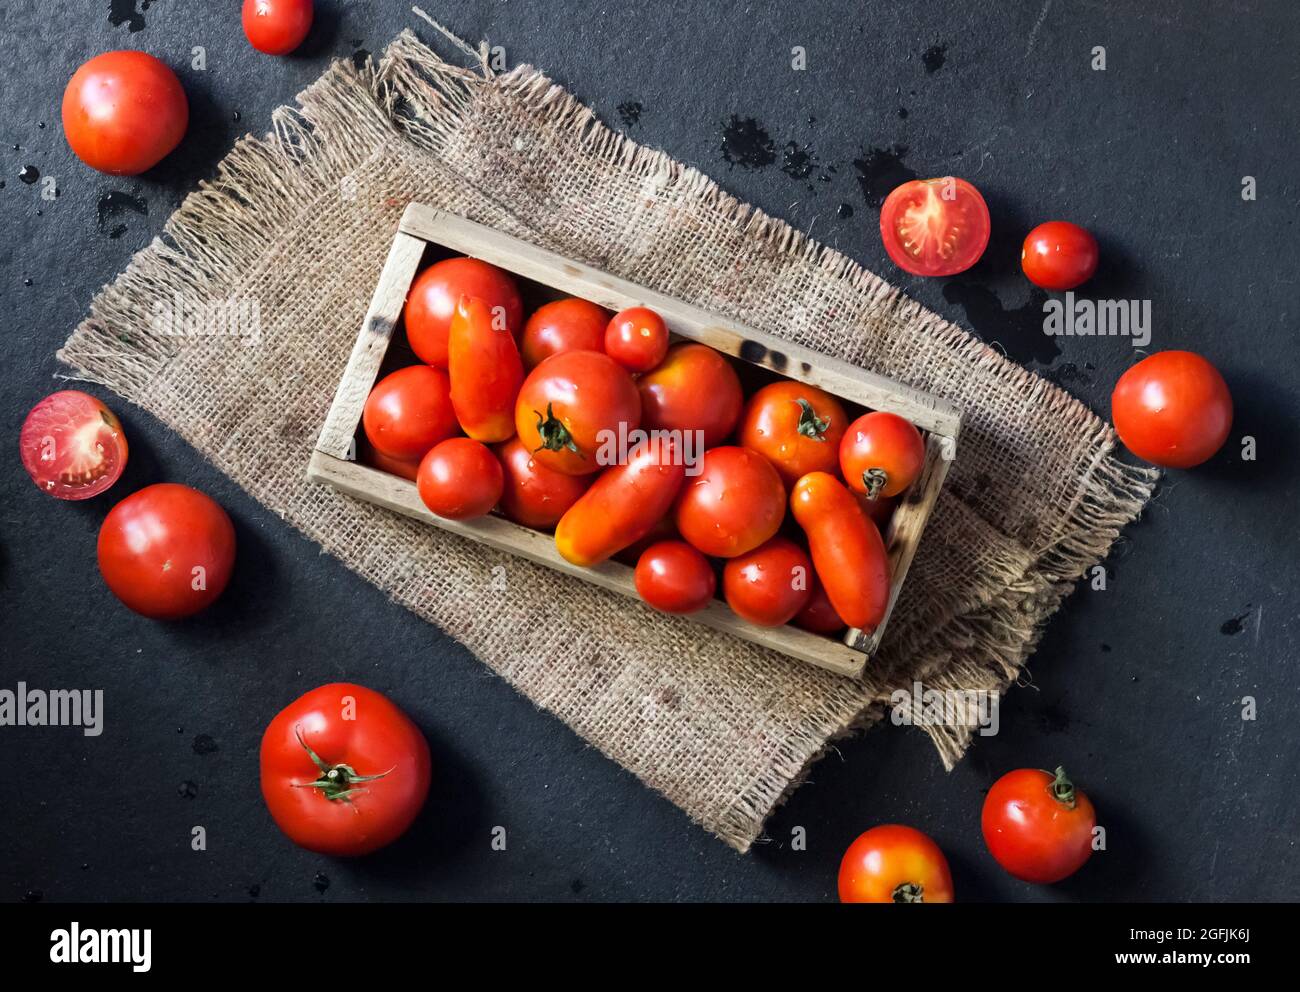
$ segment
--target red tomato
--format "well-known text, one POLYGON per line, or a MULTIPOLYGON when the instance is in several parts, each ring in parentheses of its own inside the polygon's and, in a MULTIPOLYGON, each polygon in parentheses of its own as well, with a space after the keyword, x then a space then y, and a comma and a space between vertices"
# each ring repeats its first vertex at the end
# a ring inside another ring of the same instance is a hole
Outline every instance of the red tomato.
POLYGON ((88 60, 74 73, 65 90, 62 103, 62 120, 66 139, 76 156, 93 169, 116 175, 136 175, 153 167, 179 144, 188 126, 188 101, 178 78, 167 65, 142 51, 111 51, 88 60))
POLYGON ((811 581, 811 589, 807 603, 794 618, 795 625, 812 632, 829 634, 841 631, 847 626, 843 620, 835 611, 821 583, 817 581, 814 574, 811 581))
POLYGON ((648 429, 703 431, 703 448, 715 447, 727 439, 735 428, 743 407, 743 395, 738 376, 729 361, 713 348, 697 343, 682 343, 670 348, 663 362, 638 380, 643 414, 643 426, 648 429))
POLYGON ((98 399, 83 392, 68 390, 54 393, 37 403, 28 414, 20 433, 20 453, 25 470, 41 490, 59 499, 80 500, 95 496, 111 487, 120 476, 127 462, 128 450, 126 437, 116 416, 98 399))
POLYGON ((448 339, 448 360, 451 402, 458 422, 468 436, 484 443, 504 441, 514 434, 514 408, 524 376, 523 366, 513 335, 504 327, 498 327, 486 302, 481 299, 462 296, 451 321, 448 339))
POLYGON ((490 512, 502 497, 504 482, 502 466, 490 449, 480 442, 469 438, 457 437, 440 442, 423 457, 417 472, 417 490, 423 502, 432 512, 441 517, 460 520, 482 516, 490 512))
POLYGON ((680 536, 677 532, 673 521, 671 511, 658 520, 641 539, 629 545, 614 555, 614 559, 635 567, 642 553, 652 545, 664 541, 675 541, 680 540, 680 536))
POLYGON ((899 501, 898 497, 879 497, 873 500, 863 496, 859 502, 869 518, 876 524, 883 537, 887 532, 891 519, 899 501))
POLYGON ((245 34, 254 48, 263 53, 279 56, 288 54, 298 48, 307 36, 313 20, 313 0, 244 0, 242 11, 242 23, 245 34))
POLYGON ((778 472, 764 456, 743 447, 725 446, 706 451, 702 458, 699 474, 686 480, 675 508, 675 522, 682 537, 705 554, 716 557, 733 558, 757 548, 775 535, 783 520, 785 509, 785 490, 778 472))
POLYGON ((802 476, 812 471, 836 472, 840 445, 847 423, 843 407, 833 396, 815 387, 785 379, 765 386, 751 396, 743 414, 739 430, 740 444, 766 456, 774 465, 787 485, 792 485, 802 476))
POLYGON ((426 365, 416 365, 400 369, 386 376, 374 386, 364 406, 362 419, 365 435, 376 451, 389 457, 406 461, 419 459, 434 445, 459 432, 450 396, 450 381, 446 372, 426 365))
POLYGON ((1099 247, 1092 234, 1080 226, 1064 221, 1048 221, 1034 228, 1025 239, 1021 258, 1022 268, 1029 281, 1045 289, 1063 291, 1072 289, 1088 281, 1095 274, 1099 259, 1099 247))
POLYGON ((179 619, 202 611, 219 597, 231 577, 235 555, 235 532, 229 517, 219 504, 206 495, 185 485, 162 483, 146 487, 123 499, 107 515, 99 532, 97 554, 100 571, 111 592, 133 611, 154 619, 179 619))
POLYGON ((954 893, 949 867, 941 850, 928 836, 913 828, 900 825, 883 825, 871 829, 860 835, 847 850, 841 862, 838 879, 839 898, 842 903, 953 903, 954 893))
POLYGON ((1127 370, 1118 381, 1112 395, 1112 416, 1117 433, 1131 452, 1149 462, 1169 468, 1190 468, 1205 462, 1220 449, 1230 433, 1233 416, 1232 397, 1219 371, 1203 357, 1187 351, 1164 351, 1149 356, 1127 370))
POLYGON ((566 298, 545 304, 534 311, 525 325, 520 347, 525 367, 531 369, 552 355, 575 350, 602 351, 604 347, 605 328, 610 318, 609 312, 593 303, 579 298, 566 298))
POLYGON ((949 276, 965 271, 980 259, 990 239, 990 218, 986 204, 978 190, 963 178, 946 177, 935 179, 910 181, 893 190, 883 204, 880 217, 880 228, 884 246, 891 259, 908 273, 924 276, 949 276))
POLYGON ((665 357, 669 342, 669 334, 665 323, 658 313, 646 307, 631 307, 619 312, 608 323, 603 336, 605 352, 630 371, 636 373, 649 371, 659 365, 665 357))
POLYGON ((603 352, 575 351, 558 354, 543 361, 528 375, 521 388, 515 410, 515 426, 520 439, 542 464, 566 474, 581 475, 597 472, 613 462, 602 463, 599 457, 602 446, 610 439, 635 430, 641 419, 641 403, 636 386, 627 372, 603 352))
POLYGON ((427 800, 431 775, 430 752, 424 736, 406 714, 384 695, 359 685, 335 682, 309 691, 280 711, 267 726, 260 747, 260 780, 263 797, 275 823, 294 843, 317 853, 339 857, 364 855, 390 844, 407 830, 427 800))
POLYGON ((804 550, 787 538, 775 537, 756 549, 726 561, 723 577, 724 596, 728 604, 737 615, 758 626, 772 627, 785 625, 808 604, 813 581, 812 564, 804 550))
POLYGON ((1073 785, 1059 766, 1054 774, 1036 769, 1014 770, 1001 777, 988 792, 982 811, 982 832, 990 853, 1005 870, 1021 880, 1041 884, 1054 883, 1073 874, 1090 858, 1096 821, 1095 811, 1087 796, 1073 785))
POLYGON ((428 364, 445 369, 448 365, 448 336, 452 317, 461 295, 477 297, 486 303, 494 318, 514 335, 518 334, 523 322, 523 308, 514 279, 505 271, 477 259, 458 257, 437 262, 419 274, 409 290, 404 311, 404 320, 408 343, 419 358, 428 364))
POLYGON ((878 411, 865 414, 853 422, 845 433, 838 451, 839 464, 845 481, 853 491, 872 500, 896 496, 908 488, 919 476, 924 464, 925 444, 917 428, 907 420, 892 413, 878 411))
POLYGON ((363 437, 358 453, 358 461, 375 469, 413 481, 417 480, 418 468, 421 458, 409 459, 394 458, 379 451, 363 437))
POLYGON ((716 588, 716 577, 708 559, 692 546, 681 541, 669 540, 653 544, 642 553, 637 562, 634 575, 637 592, 647 604, 660 611, 673 614, 689 614, 705 608, 713 599, 716 588))
POLYGON ((514 437, 495 448, 504 472, 504 488, 500 503, 503 514, 514 522, 537 529, 548 529, 554 526, 568 509, 581 497, 589 485, 590 477, 566 475, 542 465, 518 438, 514 437))

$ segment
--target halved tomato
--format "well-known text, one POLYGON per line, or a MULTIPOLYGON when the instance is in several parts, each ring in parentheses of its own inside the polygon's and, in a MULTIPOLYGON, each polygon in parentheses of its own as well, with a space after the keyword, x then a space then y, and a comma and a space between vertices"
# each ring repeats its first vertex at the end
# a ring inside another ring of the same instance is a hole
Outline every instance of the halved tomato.
POLYGON ((37 403, 28 414, 20 433, 21 458, 25 469, 41 490, 59 499, 80 500, 95 496, 111 487, 121 475, 127 461, 128 449, 126 438, 117 417, 98 399, 84 392, 69 390, 54 393, 37 403))
POLYGON ((893 190, 883 204, 880 219, 882 240, 891 260, 909 273, 924 276, 949 276, 965 271, 978 261, 988 244, 990 233, 989 211, 979 191, 966 180, 950 176, 936 179, 910 181, 893 190))

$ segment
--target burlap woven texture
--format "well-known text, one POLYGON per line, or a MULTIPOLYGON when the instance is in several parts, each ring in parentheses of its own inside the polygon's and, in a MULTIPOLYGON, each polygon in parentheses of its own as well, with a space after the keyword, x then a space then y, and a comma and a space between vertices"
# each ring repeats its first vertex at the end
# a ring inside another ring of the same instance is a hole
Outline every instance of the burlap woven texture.
MULTIPOLYGON (((239 141, 213 181, 189 196, 156 240, 100 296, 59 355, 82 375, 114 389, 176 430, 254 496, 400 603, 458 638, 496 672, 732 846, 744 851, 759 836, 765 819, 834 738, 873 721, 894 687, 1001 690, 1014 679, 1045 621, 1085 568, 1099 559, 1148 498, 1154 475, 1114 460, 1112 430, 1072 398, 911 301, 852 261, 730 197, 700 173, 611 132, 584 106, 527 65, 499 76, 446 63, 408 32, 397 38, 374 68, 337 63, 299 97, 300 108, 280 108, 272 135, 239 141), (762 329, 951 399, 966 415, 957 461, 918 554, 881 653, 861 681, 839 678, 682 619, 664 617, 616 596, 306 482, 304 471, 404 206, 413 200, 444 208, 762 329), (189 308, 256 300, 262 329, 255 341, 224 334, 167 334, 154 317, 179 299, 189 308), (508 592, 487 594, 497 564, 505 564, 508 592)), ((930 727, 943 762, 951 766, 970 741, 965 728, 930 727)))

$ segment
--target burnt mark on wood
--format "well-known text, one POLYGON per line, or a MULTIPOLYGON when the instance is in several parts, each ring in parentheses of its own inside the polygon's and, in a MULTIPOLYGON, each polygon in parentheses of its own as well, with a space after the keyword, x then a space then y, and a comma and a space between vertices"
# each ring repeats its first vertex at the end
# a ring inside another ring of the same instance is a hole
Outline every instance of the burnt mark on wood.
POLYGON ((760 343, 746 338, 740 345, 739 356, 744 360, 756 364, 765 365, 777 371, 783 372, 789 364, 788 356, 781 352, 770 349, 760 343))
POLYGON ((366 330, 370 333, 379 336, 388 336, 392 334, 395 326, 394 321, 387 317, 382 315, 373 315, 366 324, 366 330))

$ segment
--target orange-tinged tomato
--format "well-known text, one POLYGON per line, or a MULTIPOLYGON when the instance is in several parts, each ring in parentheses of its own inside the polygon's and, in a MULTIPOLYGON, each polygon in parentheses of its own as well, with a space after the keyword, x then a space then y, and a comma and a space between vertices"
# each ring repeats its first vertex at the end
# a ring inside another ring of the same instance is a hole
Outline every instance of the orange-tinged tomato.
POLYGON ((723 583, 725 599, 733 611, 748 622, 765 627, 783 626, 796 616, 808 603, 813 582, 812 565, 806 552, 791 540, 777 536, 752 551, 728 560, 724 568, 723 583))
POLYGON ((434 514, 448 519, 465 520, 485 515, 490 512, 503 495, 504 477, 501 465, 490 449, 479 441, 458 436, 439 443, 424 456, 417 471, 417 489, 422 501, 434 514))
POLYGON ((439 261, 420 273, 409 290, 404 310, 404 323, 409 346, 423 362, 444 369, 448 367, 448 339, 451 321, 461 296, 475 297, 484 301, 495 318, 513 335, 518 335, 523 325, 523 307, 516 284, 511 275, 491 264, 473 258, 457 257, 439 261))
POLYGON ((635 584, 639 595, 649 605, 663 612, 675 614, 688 614, 705 608, 713 599, 716 588, 716 576, 707 558, 690 545, 677 539, 652 543, 638 558, 634 575, 635 584))
POLYGON ((437 443, 457 433, 458 427, 451 400, 450 382, 446 372, 423 364, 400 369, 386 376, 374 386, 364 406, 362 421, 366 438, 377 452, 402 461, 418 460, 437 443))
POLYGON ((605 329, 610 317, 608 311, 586 300, 578 298, 566 298, 542 305, 528 319, 524 327, 520 348, 525 367, 530 370, 552 355, 576 350, 602 351, 604 347, 605 329))
POLYGON ((737 372, 722 354, 702 343, 681 343, 669 349, 665 358, 656 368, 640 377, 637 384, 640 390, 644 428, 703 432, 703 448, 715 447, 725 441, 735 429, 743 407, 743 394, 737 372))
POLYGON ((488 443, 506 440, 514 434, 514 407, 525 375, 515 340, 508 328, 498 327, 487 303, 482 299, 462 296, 452 317, 448 340, 450 395, 456 418, 466 435, 480 442, 488 443))
POLYGON ((757 548, 777 533, 785 514, 785 490, 778 472, 764 456, 743 447, 725 446, 707 450, 701 461, 699 474, 686 480, 675 509, 675 522, 682 537, 706 555, 731 559, 757 548))
POLYGON ((925 834, 911 827, 899 825, 883 825, 871 829, 860 835, 847 850, 842 860, 838 878, 838 890, 841 903, 950 903, 954 901, 954 893, 949 866, 940 848, 925 834))
POLYGON ((504 488, 500 503, 501 513, 514 522, 537 529, 548 529, 554 526, 568 509, 578 500, 588 487, 592 477, 568 475, 542 465, 518 438, 514 437, 496 447, 496 453, 504 471, 504 488))
POLYGON ((610 320, 604 335, 604 351, 630 371, 636 373, 649 371, 659 365, 665 358, 669 343, 669 334, 665 323, 660 315, 650 308, 638 306, 622 310, 610 320))
POLYGON ((838 460, 845 481, 853 491, 872 499, 897 496, 909 487, 920 475, 925 460, 925 444, 917 428, 907 420, 893 413, 878 411, 865 414, 854 421, 844 434, 838 450, 838 460))
POLYGON ((750 397, 741 420, 739 439, 741 444, 766 456, 774 465, 787 485, 792 485, 802 476, 813 471, 835 472, 838 463, 839 447, 847 425, 847 419, 842 406, 833 396, 815 387, 791 380, 784 380, 764 386, 750 397))
POLYGON ((1118 380, 1112 395, 1112 416, 1116 431, 1127 448, 1141 459, 1168 468, 1191 468, 1208 460, 1222 447, 1231 429, 1234 408, 1228 387, 1217 369, 1200 355, 1185 351, 1164 351, 1149 356, 1127 370, 1118 380))

